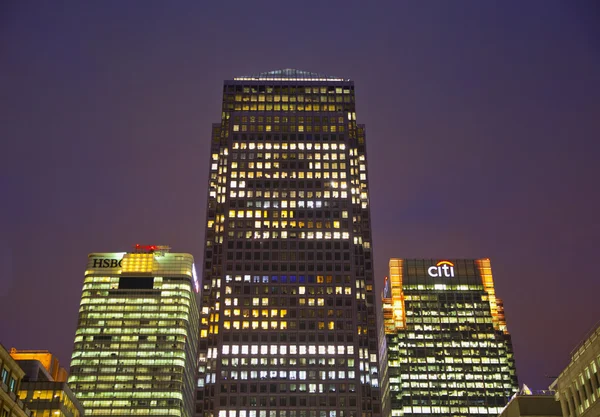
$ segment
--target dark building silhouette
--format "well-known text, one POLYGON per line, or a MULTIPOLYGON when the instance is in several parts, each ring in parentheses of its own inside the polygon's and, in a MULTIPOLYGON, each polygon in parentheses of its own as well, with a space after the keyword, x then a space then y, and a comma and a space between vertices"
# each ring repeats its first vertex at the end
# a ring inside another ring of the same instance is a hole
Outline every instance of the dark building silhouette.
POLYGON ((202 303, 197 415, 207 417, 375 417, 388 416, 387 389, 382 330, 378 325, 374 283, 365 130, 356 120, 354 83, 350 80, 291 69, 286 69, 237 78, 224 82, 221 122, 212 128, 205 254, 202 282, 202 303))

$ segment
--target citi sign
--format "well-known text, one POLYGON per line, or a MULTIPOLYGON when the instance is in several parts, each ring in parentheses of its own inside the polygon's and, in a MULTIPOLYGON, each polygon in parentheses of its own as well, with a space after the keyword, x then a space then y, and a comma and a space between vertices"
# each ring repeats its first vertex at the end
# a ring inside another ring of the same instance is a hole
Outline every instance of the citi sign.
POLYGON ((454 277, 454 264, 449 261, 439 261, 436 266, 432 266, 428 268, 428 272, 429 276, 434 277, 454 277))
POLYGON ((116 259, 99 258, 95 258, 94 260, 93 258, 93 268, 118 268, 122 267, 122 260, 116 259))

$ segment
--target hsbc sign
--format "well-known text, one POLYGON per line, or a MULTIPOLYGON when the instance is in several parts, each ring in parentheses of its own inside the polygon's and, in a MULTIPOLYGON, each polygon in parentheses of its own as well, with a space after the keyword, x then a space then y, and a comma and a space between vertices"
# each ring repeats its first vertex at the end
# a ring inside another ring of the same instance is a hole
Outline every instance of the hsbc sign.
POLYGON ((434 277, 446 277, 450 278, 454 277, 454 264, 449 261, 439 261, 436 265, 428 268, 428 272, 429 276, 434 277))
POLYGON ((121 260, 117 259, 99 258, 94 258, 92 267, 95 268, 118 268, 122 267, 122 258, 121 260))

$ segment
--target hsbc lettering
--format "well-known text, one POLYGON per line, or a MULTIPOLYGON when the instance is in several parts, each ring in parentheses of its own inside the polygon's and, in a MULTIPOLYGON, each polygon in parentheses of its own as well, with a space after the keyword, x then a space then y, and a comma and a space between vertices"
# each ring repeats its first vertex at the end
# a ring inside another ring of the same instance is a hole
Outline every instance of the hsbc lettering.
POLYGON ((428 267, 428 272, 429 276, 434 277, 447 277, 449 278, 454 277, 454 264, 448 261, 440 261, 434 266, 428 267))
POLYGON ((93 260, 93 268, 120 268, 122 265, 122 258, 121 260, 117 259, 96 258, 94 259, 93 260))

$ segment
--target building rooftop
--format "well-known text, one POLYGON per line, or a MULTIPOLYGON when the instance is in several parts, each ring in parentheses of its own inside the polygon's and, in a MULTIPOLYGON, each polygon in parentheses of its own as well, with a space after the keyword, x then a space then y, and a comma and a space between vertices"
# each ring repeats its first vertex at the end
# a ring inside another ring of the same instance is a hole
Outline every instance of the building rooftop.
POLYGON ((290 68, 280 69, 271 71, 263 72, 257 74, 235 77, 234 80, 238 81, 242 80, 265 81, 350 81, 349 79, 345 79, 340 77, 330 76, 313 72, 304 71, 290 68))
POLYGON ((579 343, 571 352, 571 357, 572 361, 576 360, 599 336, 600 338, 600 321, 598 321, 590 331, 584 336, 583 340, 579 342, 579 343))

